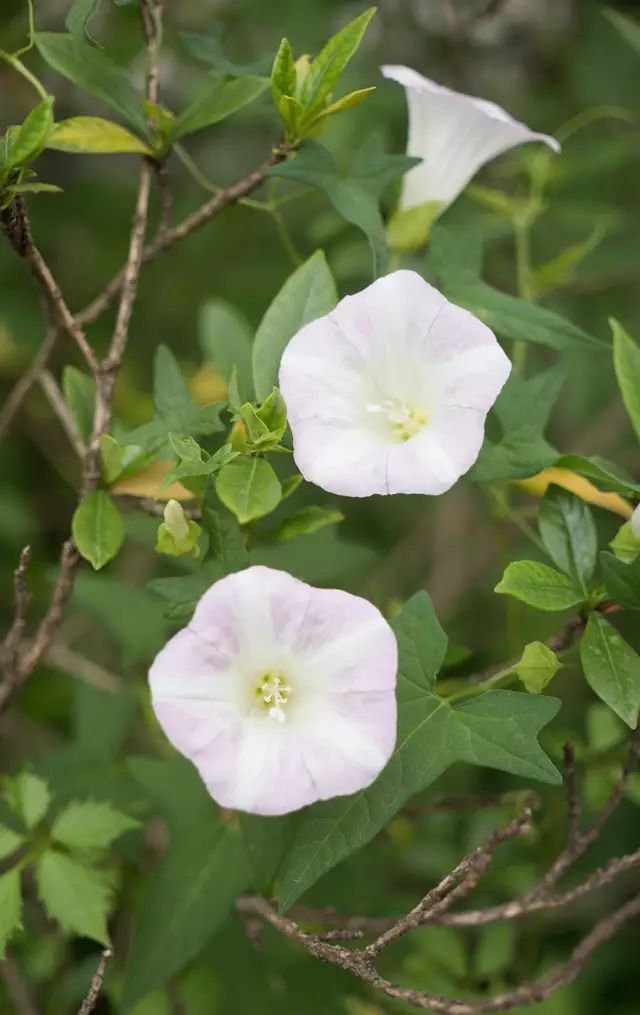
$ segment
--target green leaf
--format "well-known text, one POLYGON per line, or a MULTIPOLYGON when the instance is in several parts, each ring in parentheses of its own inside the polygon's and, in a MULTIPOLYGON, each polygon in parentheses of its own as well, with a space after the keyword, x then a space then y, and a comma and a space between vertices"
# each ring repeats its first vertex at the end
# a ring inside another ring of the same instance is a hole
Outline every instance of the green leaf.
POLYGON ((282 96, 291 96, 295 95, 297 78, 296 74, 295 59, 288 39, 283 38, 275 57, 271 72, 270 81, 274 99, 277 105, 282 96))
POLYGON ((561 665, 553 651, 541 641, 534 641, 525 646, 521 659, 514 665, 513 669, 529 693, 540 694, 554 677, 561 665))
POLYGON ((611 324, 613 335, 613 353, 616 375, 624 403, 636 434, 640 440, 640 348, 618 321, 611 319, 611 324))
POLYGON ((24 837, 10 828, 4 825, 0 825, 0 861, 4 860, 20 848, 24 841, 24 837))
POLYGON ((196 404, 190 393, 179 366, 171 350, 166 345, 161 345, 157 348, 154 360, 154 401, 156 416, 154 420, 135 429, 127 435, 127 442, 140 445, 147 451, 158 450, 168 439, 169 433, 206 436, 224 429, 220 419, 221 403, 200 406, 196 404))
POLYGON ((559 774, 535 740, 539 731, 556 713, 560 704, 556 699, 507 691, 492 691, 456 706, 434 694, 435 678, 445 656, 446 638, 436 619, 426 592, 413 596, 393 623, 399 645, 398 706, 398 738, 393 756, 373 785, 356 795, 311 806, 302 813, 288 861, 283 864, 280 909, 285 911, 301 894, 343 858, 366 844, 404 804, 411 795, 424 789, 454 762, 464 761, 551 783, 560 781, 559 774))
POLYGON ((89 800, 85 801, 72 801, 56 817, 51 830, 52 838, 73 850, 86 851, 107 849, 111 843, 125 832, 138 826, 139 822, 117 810, 107 803, 89 800))
POLYGON ((471 240, 469 231, 438 225, 432 232, 429 247, 430 261, 447 298, 471 311, 502 337, 547 346, 560 351, 574 344, 604 351, 605 344, 553 311, 502 292, 482 281, 477 272, 471 268, 463 272, 456 270, 460 257, 464 257, 464 252, 451 257, 451 250, 455 247, 462 249, 470 242, 477 250, 478 242, 477 235, 471 240), (446 241, 445 252, 440 248, 446 241))
POLYGON ((126 153, 151 154, 151 148, 142 140, 125 128, 111 121, 99 117, 85 116, 77 116, 55 123, 47 142, 47 147, 53 149, 70 153, 93 154, 126 153))
POLYGON ((202 509, 202 525, 209 534, 209 554, 220 562, 224 574, 241 570, 249 564, 247 551, 243 534, 234 516, 223 507, 216 504, 211 485, 205 493, 202 509))
POLYGON ((102 466, 102 476, 105 484, 109 485, 113 483, 132 465, 144 456, 143 448, 138 445, 122 445, 109 434, 102 434, 100 440, 100 446, 102 466))
POLYGON ((282 500, 286 499, 294 493, 304 481, 302 475, 298 473, 294 473, 294 474, 285 478, 282 482, 282 500))
POLYGON ((95 383, 93 379, 79 370, 72 366, 65 366, 62 376, 62 387, 64 398, 81 440, 86 444, 90 439, 93 429, 95 401, 95 383))
POLYGON ((5 171, 27 164, 37 157, 45 147, 53 125, 53 97, 47 97, 40 102, 28 115, 17 131, 11 147, 8 163, 3 167, 5 171))
POLYGON ((10 807, 22 821, 27 829, 32 829, 41 821, 49 809, 51 798, 47 782, 38 776, 28 771, 23 771, 11 778, 5 791, 5 797, 10 807))
POLYGON ((258 327, 253 348, 253 373, 256 397, 261 400, 267 397, 277 384, 279 367, 282 354, 286 346, 295 333, 306 324, 328 313, 337 303, 337 294, 334 280, 322 251, 316 251, 307 261, 293 272, 272 302, 258 327))
POLYGON ((65 26, 72 35, 82 37, 86 35, 91 40, 88 31, 88 23, 99 8, 101 0, 74 0, 65 21, 65 26))
POLYGON ((208 79, 193 102, 177 117, 171 135, 172 139, 177 139, 217 123, 256 99, 268 86, 267 79, 256 77, 242 77, 229 80, 208 79))
POLYGON ((376 10, 374 6, 362 13, 333 36, 312 62, 304 81, 299 97, 305 107, 306 117, 310 119, 321 109, 333 90, 346 66, 358 48, 368 25, 376 10))
POLYGON ((620 12, 611 8, 605 7, 602 12, 609 21, 619 32, 624 39, 640 54, 640 25, 620 12))
POLYGON ((22 928, 22 906, 20 872, 17 868, 0 876, 0 960, 4 959, 7 945, 15 931, 22 928))
POLYGON ((222 577, 224 572, 217 562, 207 561, 200 569, 190 574, 181 577, 155 579, 148 583, 148 588, 153 592, 162 597, 169 605, 166 615, 170 619, 181 622, 186 621, 190 618, 197 602, 212 583, 222 577))
POLYGON ((573 471, 589 479, 597 486, 602 489, 619 493, 624 497, 640 498, 640 485, 633 482, 620 467, 601 458, 596 456, 589 458, 576 454, 567 454, 559 456, 553 464, 558 467, 573 471))
POLYGON ((288 540, 303 535, 308 535, 328 526, 341 522, 345 516, 337 509, 311 505, 300 509, 282 521, 277 528, 269 532, 269 539, 280 542, 288 540))
POLYGON ((367 138, 355 155, 349 173, 340 172, 331 153, 325 147, 308 140, 292 158, 271 168, 268 174, 309 184, 322 190, 340 215, 363 231, 369 241, 374 259, 375 274, 384 270, 387 256, 385 230, 379 206, 381 195, 387 185, 417 163, 418 159, 409 156, 385 153, 380 140, 375 134, 367 138))
POLYGON ((580 651, 581 660, 587 681, 595 693, 632 729, 636 727, 640 705, 640 657, 603 616, 594 612, 589 617, 586 630, 581 642, 580 651))
POLYGON ((252 367, 251 363, 253 331, 245 317, 232 305, 221 299, 213 299, 205 303, 201 308, 198 319, 198 333, 199 343, 205 359, 214 363, 223 378, 229 382, 235 366, 242 400, 252 399, 253 390, 252 367))
POLYGON ((234 900, 249 884, 250 874, 241 838, 236 828, 222 823, 195 770, 185 764, 160 763, 141 759, 131 763, 134 776, 140 780, 147 796, 151 791, 170 824, 170 843, 158 866, 146 883, 126 968, 123 989, 122 1012, 129 1012, 139 1000, 178 972, 201 951, 228 913, 234 900))
POLYGON ((271 512, 281 500, 281 489, 279 481, 273 469, 265 459, 241 456, 222 468, 216 477, 216 491, 221 501, 238 519, 242 525, 271 512))
POLYGON ((617 559, 622 561, 627 564, 634 562, 640 555, 640 535, 636 534, 633 529, 630 522, 625 522, 620 528, 609 545, 617 559))
POLYGON ((72 534, 78 550, 83 558, 91 563, 95 570, 99 570, 117 554, 124 540, 124 524, 120 513, 107 493, 100 490, 86 496, 74 513, 72 521, 72 534))
POLYGON ((500 594, 510 595, 529 605, 541 610, 550 611, 561 611, 582 603, 585 598, 584 594, 571 578, 545 564, 533 561, 516 561, 508 565, 500 582, 494 590, 500 594))
POLYGON ((63 931, 97 941, 105 946, 110 942, 106 922, 110 902, 111 893, 102 876, 76 859, 54 850, 48 850, 36 861, 35 870, 38 894, 50 918, 56 920, 63 931))
POLYGON ((188 54, 195 59, 208 65, 217 76, 224 77, 244 77, 250 75, 264 76, 268 74, 271 63, 271 55, 265 54, 248 63, 240 64, 227 58, 224 53, 219 30, 219 24, 214 24, 207 34, 199 34, 183 32, 178 32, 180 40, 188 54))
POLYGON ((270 897, 281 864, 291 840, 295 825, 296 815, 289 814, 282 817, 262 817, 238 811, 239 826, 248 860, 252 873, 252 887, 270 897))
POLYGON ((582 591, 586 598, 596 562, 598 545, 597 533, 592 512, 586 503, 575 495, 559 487, 551 485, 541 503, 539 519, 540 532, 544 545, 552 560, 582 591))
POLYGON ((528 477, 555 463, 559 452, 543 437, 553 407, 557 400, 567 372, 562 364, 556 365, 530 378, 525 378, 512 374, 498 397, 493 410, 503 430, 503 437, 497 444, 486 438, 477 461, 470 475, 475 482, 503 482, 507 480, 528 477))
POLYGON ((43 59, 55 70, 82 89, 115 109, 142 135, 146 134, 146 123, 141 99, 131 85, 125 70, 110 59, 103 50, 68 33, 35 33, 35 43, 43 59))
POLYGON ((640 556, 636 556, 632 562, 628 563, 607 552, 601 552, 600 557, 603 576, 607 591, 613 600, 623 606, 630 609, 640 609, 640 556))

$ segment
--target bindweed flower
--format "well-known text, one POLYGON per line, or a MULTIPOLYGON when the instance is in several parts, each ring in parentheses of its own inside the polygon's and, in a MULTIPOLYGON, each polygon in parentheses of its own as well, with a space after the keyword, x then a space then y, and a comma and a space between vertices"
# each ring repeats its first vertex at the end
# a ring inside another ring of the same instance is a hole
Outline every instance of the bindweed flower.
POLYGON ((281 815, 322 799, 349 794, 369 785, 384 767, 395 746, 397 646, 393 632, 378 610, 368 601, 342 591, 316 589, 280 571, 256 565, 217 581, 200 599, 190 625, 176 634, 156 657, 149 674, 153 708, 170 742, 195 764, 212 797, 223 806, 264 815, 281 815))
POLYGON ((474 464, 482 444, 486 415, 508 377, 511 365, 491 330, 469 312, 454 305, 413 271, 401 270, 379 279, 358 294, 344 298, 329 314, 303 327, 291 340, 281 359, 280 382, 294 439, 294 458, 303 477, 330 492, 354 497, 400 493, 443 494, 474 464))
POLYGON ((407 154, 424 160, 407 172, 403 179, 400 209, 404 211, 430 203, 437 215, 452 203, 479 169, 494 157, 522 143, 541 140, 557 153, 561 147, 554 137, 532 131, 524 124, 517 121, 495 103, 454 91, 436 83, 407 67, 386 65, 381 68, 383 75, 405 86, 409 118, 407 154))
POLYGON ((634 534, 640 539, 640 504, 638 504, 634 510, 630 520, 631 528, 634 534))

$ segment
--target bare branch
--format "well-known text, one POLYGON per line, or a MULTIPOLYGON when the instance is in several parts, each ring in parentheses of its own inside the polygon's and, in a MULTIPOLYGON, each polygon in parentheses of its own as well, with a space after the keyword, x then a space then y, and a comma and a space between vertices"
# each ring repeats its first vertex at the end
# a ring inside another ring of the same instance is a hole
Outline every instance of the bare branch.
POLYGON ((112 956, 112 949, 105 949, 102 953, 99 963, 90 985, 89 990, 78 1011, 78 1015, 89 1015, 94 1009, 98 1001, 103 984, 107 965, 112 956))
POLYGON ((14 615, 12 623, 0 649, 0 660, 4 674, 3 682, 0 686, 0 712, 4 701, 8 699, 20 683, 20 675, 18 661, 18 651, 26 623, 31 597, 28 590, 26 578, 31 555, 31 548, 27 545, 21 552, 18 565, 14 572, 14 615))
POLYGON ((43 342, 29 367, 16 383, 6 400, 0 412, 0 441, 5 436, 15 416, 34 383, 38 381, 39 376, 48 363, 54 350, 59 334, 57 328, 50 328, 43 342))
POLYGON ((51 407, 58 418, 74 450, 80 459, 84 459, 86 449, 81 439, 74 421, 58 385, 52 374, 46 369, 42 369, 38 378, 39 383, 48 400, 51 407))

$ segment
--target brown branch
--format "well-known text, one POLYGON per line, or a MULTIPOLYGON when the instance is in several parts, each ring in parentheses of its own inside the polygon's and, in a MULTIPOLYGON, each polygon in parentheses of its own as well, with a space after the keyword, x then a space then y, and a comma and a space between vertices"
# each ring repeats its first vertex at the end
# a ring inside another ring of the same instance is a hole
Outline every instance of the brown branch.
POLYGON ((89 990, 78 1011, 78 1015, 89 1015, 94 1009, 98 1001, 103 985, 107 965, 112 956, 112 949, 105 949, 101 955, 98 966, 90 984, 89 990))
POLYGON ((41 370, 38 381, 51 407, 58 418, 68 438, 71 445, 79 458, 84 459, 86 450, 62 393, 53 375, 46 368, 41 370))
POLYGON ((239 900, 238 906, 245 915, 257 915, 286 937, 302 946, 308 953, 321 960, 350 972, 391 998, 401 1000, 418 1008, 448 1015, 478 1015, 485 1012, 496 1012, 539 1003, 557 990, 576 979, 598 947, 614 935, 626 923, 640 914, 640 896, 636 896, 600 922, 576 947, 568 960, 537 980, 522 985, 514 990, 483 1000, 473 1002, 446 998, 442 996, 402 987, 380 976, 375 968, 374 959, 367 951, 349 950, 338 944, 332 944, 315 935, 306 933, 290 918, 279 914, 267 900, 259 896, 249 896, 239 900))
POLYGON ((15 384, 0 411, 0 441, 4 437, 8 430, 14 417, 21 407, 22 403, 41 373, 46 367, 54 350, 59 334, 57 328, 50 328, 42 344, 28 368, 15 384))
MULTIPOLYGON (((204 226, 224 209, 250 194, 262 183, 269 168, 284 159, 288 153, 286 146, 278 146, 260 166, 237 183, 220 191, 177 225, 164 231, 144 247, 142 259, 143 266, 150 263, 160 254, 166 251, 204 226)), ((109 307, 121 290, 124 279, 124 272, 120 271, 111 280, 100 295, 93 300, 77 317, 85 325, 95 322, 109 307)))
POLYGON ((23 635, 31 599, 26 580, 31 554, 30 546, 25 546, 21 552, 18 565, 14 572, 14 614, 12 623, 0 648, 0 661, 4 675, 0 688, 0 712, 2 708, 2 703, 10 697, 19 685, 20 681, 20 675, 18 661, 18 650, 23 635))
POLYGON ((0 963, 0 977, 3 981, 10 999, 14 1006, 16 1015, 38 1015, 38 1010, 32 998, 28 987, 24 980, 16 963, 12 959, 8 958, 0 963))

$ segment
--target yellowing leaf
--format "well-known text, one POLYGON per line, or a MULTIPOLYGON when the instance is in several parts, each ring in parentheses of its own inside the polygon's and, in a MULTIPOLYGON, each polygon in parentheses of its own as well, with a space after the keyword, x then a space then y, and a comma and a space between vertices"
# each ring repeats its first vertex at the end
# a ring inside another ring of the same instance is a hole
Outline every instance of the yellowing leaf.
POLYGON ((570 470, 556 467, 549 467, 531 477, 514 481, 518 486, 534 496, 542 497, 551 484, 559 486, 573 493, 585 502, 607 510, 624 518, 630 518, 633 510, 632 505, 617 493, 601 491, 587 479, 570 470))
POLYGON ((161 490, 161 483, 164 477, 173 466, 173 462, 166 460, 151 463, 134 475, 121 479, 111 487, 112 494, 149 498, 154 498, 161 501, 166 501, 173 499, 183 502, 193 500, 194 495, 178 481, 161 490))
POLYGON ((151 148, 130 131, 116 123, 99 117, 85 116, 78 116, 60 122, 54 125, 52 132, 47 142, 47 147, 71 153, 101 154, 118 153, 151 154, 151 148))

